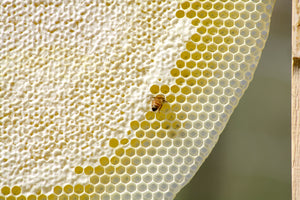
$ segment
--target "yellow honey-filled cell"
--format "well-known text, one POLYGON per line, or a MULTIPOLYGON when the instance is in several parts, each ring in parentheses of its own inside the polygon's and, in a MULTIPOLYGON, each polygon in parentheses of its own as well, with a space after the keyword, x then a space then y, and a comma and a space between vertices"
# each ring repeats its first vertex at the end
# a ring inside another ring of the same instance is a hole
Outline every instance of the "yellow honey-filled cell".
POLYGON ((130 176, 126 174, 124 175, 122 175, 121 178, 121 182, 124 183, 129 183, 130 181, 130 176))
POLYGON ((239 18, 239 12, 235 11, 231 11, 233 12, 230 12, 230 16, 232 19, 236 19, 239 18))
POLYGON ((29 195, 27 198, 27 200, 36 200, 36 198, 37 200, 36 195, 29 195))
POLYGON ((105 186, 101 184, 98 184, 95 188, 95 193, 100 194, 104 192, 105 190, 105 186))
MULTIPOLYGON (((196 69, 192 71, 192 76, 196 78, 199 78, 197 77, 201 76, 202 72, 200 71, 202 70, 196 69)), ((189 82, 190 84, 189 80, 194 80, 192 79, 188 79, 187 82, 188 85, 190 85, 189 82)))
POLYGON ((197 51, 198 52, 194 52, 192 55, 192 59, 197 60, 199 60, 201 57, 201 53, 197 51))
POLYGON ((230 10, 234 9, 234 4, 231 2, 229 2, 225 4, 225 6, 226 10, 230 10))
POLYGON ((139 122, 137 121, 131 121, 130 125, 131 129, 136 130, 139 128, 139 122))
POLYGON ((133 139, 130 141, 130 145, 133 147, 138 147, 140 145, 140 141, 139 140, 134 138, 135 139, 133 139))
MULTIPOLYGON (((199 61, 198 63, 197 61, 197 66, 198 68, 203 69, 207 67, 207 63, 204 61, 199 61)), ((200 74, 201 76, 201 73, 200 74)))
POLYGON ((80 196, 80 200, 90 200, 88 195, 87 194, 83 194, 80 196))
POLYGON ((126 149, 126 155, 130 157, 134 156, 135 154, 135 149, 131 148, 127 148, 129 149, 126 149))
POLYGON ((143 156, 146 154, 146 150, 144 148, 141 148, 137 149, 137 155, 142 157, 143 156))
POLYGON ((84 168, 84 173, 87 175, 91 175, 93 172, 93 168, 94 167, 88 166, 84 168))
POLYGON ((68 200, 69 199, 68 196, 69 195, 63 194, 59 196, 59 200, 68 200))
POLYGON ((174 121, 171 126, 173 129, 177 129, 181 128, 181 122, 177 121, 174 121))
POLYGON ((206 45, 203 43, 201 43, 197 45, 197 49, 202 52, 203 51, 207 50, 206 49, 206 45))
POLYGON ((168 130, 167 135, 169 138, 175 138, 177 136, 177 132, 174 130, 168 130))
POLYGON ((208 27, 212 25, 212 20, 209 18, 205 19, 204 19, 202 23, 204 26, 208 27))
POLYGON ((148 147, 151 143, 151 141, 149 139, 145 139, 141 141, 141 146, 146 147, 148 147))
POLYGON ((185 12, 182 10, 178 10, 176 13, 176 17, 179 18, 183 18, 185 16, 185 12))
POLYGON ((76 184, 78 185, 75 185, 74 190, 75 193, 80 194, 83 192, 83 187, 84 189, 83 185, 80 184, 76 184))
POLYGON ((60 194, 62 193, 62 187, 59 186, 55 186, 53 190, 55 194, 59 195, 60 194))
POLYGON ((115 156, 114 156, 110 158, 110 163, 113 165, 117 165, 119 162, 119 158, 115 156))
POLYGON ((109 166, 105 167, 104 171, 105 169, 105 174, 109 174, 110 175, 114 173, 115 169, 113 166, 109 166))
POLYGON ((75 194, 73 194, 69 196, 69 200, 78 200, 79 198, 79 196, 75 194))
POLYGON ((181 112, 177 114, 177 119, 181 120, 185 120, 187 118, 187 114, 185 112, 181 112))
POLYGON ((151 123, 151 128, 156 130, 160 128, 160 123, 157 121, 153 121, 155 122, 151 123))
POLYGON ((197 10, 201 8, 201 3, 197 1, 195 2, 193 2, 191 7, 195 10, 197 10))
POLYGON ((180 91, 180 89, 177 85, 173 85, 172 87, 171 85, 171 91, 174 93, 176 93, 180 91))
POLYGON ((194 18, 196 16, 196 12, 193 10, 189 10, 186 14, 187 17, 190 18, 194 18))
POLYGON ((218 12, 214 10, 210 10, 212 11, 208 12, 208 16, 213 19, 217 17, 218 17, 218 12))
POLYGON ((109 160, 108 157, 104 157, 106 156, 102 157, 101 157, 99 161, 102 166, 105 166, 109 164, 109 160))
POLYGON ((9 196, 5 199, 8 200, 16 200, 16 197, 12 196, 9 196))
POLYGON ((121 164, 126 166, 130 164, 130 158, 128 157, 123 157, 121 160, 121 164))
POLYGON ((213 44, 211 44, 207 46, 207 50, 211 52, 215 52, 217 49, 217 45, 213 44))
POLYGON ((215 19, 213 22, 214 26, 217 27, 222 27, 223 25, 224 24, 222 19, 215 19))
MULTIPOLYGON (((155 113, 151 111, 148 111, 145 116, 145 117, 147 120, 151 120, 155 118, 155 113)), ((141 130, 140 129, 140 131, 141 131, 141 130)))
POLYGON ((89 194, 90 194, 94 192, 94 186, 90 184, 89 184, 85 186, 85 192, 89 194))
POLYGON ((95 169, 94 169, 96 174, 98 175, 102 175, 104 172, 104 168, 101 166, 96 166, 95 169))
POLYGON ((165 114, 161 112, 157 112, 156 115, 156 119, 160 121, 164 120, 165 118, 165 114))
POLYGON ((172 121, 176 119, 176 114, 172 112, 173 113, 169 113, 166 115, 166 119, 170 121, 172 121))
POLYGON ((95 175, 94 175, 90 177, 90 182, 95 185, 95 184, 99 183, 99 176, 95 175))
POLYGON ((183 68, 185 66, 185 62, 182 60, 177 60, 176 62, 176 66, 179 68, 183 68))
POLYGON ((189 69, 185 69, 181 71, 181 76, 182 76, 186 78, 190 76, 190 70, 189 69))
POLYGON ((171 111, 177 112, 181 110, 181 105, 177 103, 175 104, 173 104, 171 108, 173 110, 171 111))
POLYGON ((211 60, 212 56, 213 55, 209 52, 205 52, 203 55, 203 59, 206 60, 211 60))
POLYGON ((176 82, 177 85, 183 85, 185 83, 185 79, 181 77, 179 78, 177 78, 175 82, 176 82))
POLYGON ((152 146, 157 147, 159 147, 161 144, 161 140, 159 139, 154 139, 152 142, 152 146))
POLYGON ((1 193, 4 195, 9 195, 10 193, 10 188, 6 186, 5 186, 1 188, 1 193))
POLYGON ((223 7, 223 3, 219 2, 216 2, 213 6, 215 10, 221 10, 223 7))
MULTIPOLYGON (((5 200, 5 196, 0 195, 0 200, 5 200)), ((27 198, 23 199, 23 200, 27 200, 25 199, 27 198)), ((0 89, 0 91, 1 91, 1 90, 0 89)))
POLYGON ((212 7, 212 3, 210 2, 207 2, 203 3, 202 7, 206 10, 210 10, 212 7))
POLYGON ((157 85, 152 85, 150 88, 150 92, 153 94, 157 94, 159 91, 159 86, 157 85))
POLYGON ((196 46, 196 44, 190 41, 186 43, 186 49, 190 51, 191 51, 195 50, 196 46))
MULTIPOLYGON (((136 136, 137 138, 141 138, 145 136, 143 135, 145 135, 143 130, 140 130, 136 132, 136 136)), ((155 116, 155 115, 154 114, 154 116, 155 116)))
POLYGON ((166 100, 168 103, 172 103, 175 99, 175 96, 171 94, 171 95, 166 96, 166 100))
POLYGON ((148 149, 147 150, 147 155, 152 156, 156 155, 156 149, 154 148, 150 148, 148 149))
POLYGON ((63 187, 65 188, 63 189, 65 193, 69 194, 73 192, 73 186, 71 185, 67 185, 63 187))
POLYGON ((180 103, 183 103, 186 99, 185 95, 179 95, 176 97, 176 101, 180 103))
POLYGON ((184 86, 181 90, 182 93, 186 95, 190 94, 191 92, 191 87, 187 86, 184 86))
POLYGON ((146 130, 150 128, 150 123, 147 121, 142 121, 141 124, 141 128, 144 130, 146 130))
POLYGON ((178 69, 174 68, 173 68, 170 73, 172 73, 170 74, 174 77, 176 77, 180 75, 180 71, 178 69))
POLYGON ((162 138, 166 137, 166 133, 165 130, 159 130, 157 133, 157 137, 162 138))
POLYGON ((193 19, 191 23, 193 23, 191 24, 197 27, 199 26, 197 25, 199 25, 201 21, 197 18, 196 18, 194 19, 193 19))
POLYGON ((223 53, 228 51, 228 46, 223 44, 218 47, 218 48, 220 52, 224 52, 223 53))
POLYGON ((196 62, 192 60, 191 60, 187 62, 186 65, 187 67, 192 69, 193 68, 196 66, 196 62))
POLYGON ((170 129, 171 125, 170 122, 166 121, 162 122, 162 128, 165 129, 170 129))
POLYGON ((213 54, 213 58, 214 60, 218 61, 222 60, 223 56, 221 53, 220 53, 217 52, 213 54))
POLYGON ((181 4, 182 9, 188 9, 190 7, 190 3, 187 1, 183 2, 181 4))
MULTIPOLYGON (((188 60, 190 57, 190 53, 187 51, 183 51, 181 54, 181 58, 184 60, 188 60)), ((199 40, 200 40, 200 39, 199 38, 199 40)))
POLYGON ((224 38, 224 42, 228 44, 232 44, 233 42, 233 38, 229 36, 224 38))
POLYGON ((169 93, 170 89, 169 86, 165 85, 162 85, 161 87, 161 91, 164 95, 165 94, 169 93))
POLYGON ((193 87, 192 92, 197 95, 201 93, 202 92, 202 88, 200 87, 193 87))
POLYGON ((151 138, 155 137, 155 131, 154 130, 150 130, 146 132, 146 136, 147 138, 151 138))
POLYGON ((212 37, 209 35, 205 35, 207 36, 203 36, 203 40, 202 38, 203 42, 208 43, 210 43, 212 41, 212 37))
POLYGON ((119 141, 117 139, 113 138, 111 140, 110 138, 109 145, 110 147, 115 148, 119 145, 119 141))
POLYGON ((207 30, 206 27, 202 26, 198 28, 197 27, 197 32, 201 34, 201 35, 207 32, 205 31, 207 30))
POLYGON ((11 191, 13 195, 19 195, 21 192, 21 187, 17 186, 13 186, 15 187, 12 187, 11 191))
POLYGON ((81 166, 77 166, 77 168, 76 166, 74 170, 76 174, 81 174, 83 172, 83 168, 81 166))
MULTIPOLYGON (((17 200, 26 200, 26 197, 24 195, 21 195, 17 197, 17 200)), ((53 194, 54 196, 57 196, 53 194)), ((58 199, 56 198, 55 200, 58 199)), ((0 196, 1 197, 1 196, 0 196)), ((0 198, 1 199, 1 198, 0 198)))
POLYGON ((38 200, 47 200, 47 196, 43 194, 38 196, 38 200))
POLYGON ((217 37, 216 35, 213 39, 214 43, 219 44, 223 42, 223 38, 222 37, 217 35, 217 37))
POLYGON ((118 166, 116 169, 116 173, 119 174, 123 174, 125 172, 125 168, 122 166, 118 166))
POLYGON ((120 143, 123 145, 127 144, 129 141, 127 138, 122 138, 124 139, 121 139, 120 143))
POLYGON ((224 23, 226 27, 232 27, 234 25, 234 21, 230 19, 225 20, 225 23, 224 23))
MULTIPOLYGON (((120 157, 123 155, 124 155, 125 151, 123 148, 119 148, 115 150, 115 154, 120 157)), ((143 131, 142 130, 142 132, 143 132, 143 131)), ((95 170, 96 170, 96 169, 95 168, 95 170)))
POLYGON ((206 84, 207 86, 207 79, 205 78, 200 78, 197 82, 198 85, 204 87, 206 84))
MULTIPOLYGON (((200 35, 195 33, 195 35, 194 33, 191 37, 191 40, 195 42, 199 42, 201 38, 200 35)), ((189 57, 188 56, 188 58, 189 58, 189 57)))
POLYGON ((127 174, 131 175, 135 173, 136 171, 136 167, 134 166, 130 166, 126 169, 127 173, 127 174))
POLYGON ((212 71, 208 69, 203 71, 203 76, 207 78, 208 78, 212 76, 212 71))
MULTIPOLYGON (((57 200, 58 199, 57 195, 53 194, 51 194, 48 196, 48 200, 57 200)), ((17 199, 20 200, 22 199, 17 199)), ((24 198, 24 200, 25 200, 25 199, 24 198)))
POLYGON ((211 62, 208 62, 208 68, 211 69, 216 69, 218 65, 217 62, 213 61, 209 61, 211 62))
POLYGON ((197 16, 201 19, 205 18, 207 16, 207 12, 203 10, 197 12, 197 16))
POLYGON ((236 2, 238 3, 235 3, 235 10, 236 10, 240 11, 244 9, 244 3, 240 2, 236 2))

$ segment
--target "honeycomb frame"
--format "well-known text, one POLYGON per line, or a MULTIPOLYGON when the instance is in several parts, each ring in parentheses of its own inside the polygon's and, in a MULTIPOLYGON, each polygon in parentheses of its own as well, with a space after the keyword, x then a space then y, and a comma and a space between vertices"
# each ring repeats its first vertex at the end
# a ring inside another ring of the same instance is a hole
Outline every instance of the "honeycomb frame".
MULTIPOLYGON (((99 22, 97 17, 92 16, 98 8, 106 18, 112 20, 122 17, 119 13, 114 13, 114 8, 125 8, 116 1, 93 2, 89 0, 82 4, 75 0, 75 6, 69 1, 40 1, 16 2, 4 1, 0 3, 1 20, 0 29, 3 34, 0 44, 0 66, 1 70, 0 91, 1 104, 0 121, 0 148, 3 149, 0 155, 0 200, 40 200, 130 199, 173 199, 176 194, 193 176, 209 154, 216 143, 229 118, 252 79, 268 34, 270 19, 274 0, 223 0, 165 1, 129 1, 124 3, 129 5, 125 20, 133 16, 137 18, 127 25, 132 29, 123 29, 129 32, 118 39, 114 51, 108 52, 109 58, 102 58, 99 52, 110 51, 109 46, 115 38, 110 39, 106 46, 100 46, 104 41, 98 38, 95 49, 89 49, 91 40, 97 37, 97 32, 90 28, 93 23, 100 27, 106 27, 104 22, 99 22), (142 67, 144 62, 155 63, 152 58, 159 52, 152 44, 168 42, 169 27, 179 24, 179 19, 186 23, 174 30, 188 26, 189 33, 187 37, 170 48, 166 45, 162 52, 170 51, 175 58, 163 54, 159 59, 165 60, 158 66, 173 66, 159 69, 155 67, 142 67), (150 111, 150 102, 143 97, 148 94, 155 96, 162 93, 167 101, 159 112, 150 111), (49 163, 48 172, 62 171, 67 175, 60 180, 65 184, 55 184, 46 187, 42 187, 48 180, 57 178, 40 171, 45 163, 49 163), (123 85, 113 78, 121 74, 128 74, 128 85, 123 85), (81 161, 76 165, 66 165, 70 161, 75 160, 78 154, 91 163, 81 161), (153 47, 142 53, 136 51, 137 47, 146 45, 147 42, 153 47), (146 79, 145 86, 141 84, 145 73, 153 74, 152 79, 146 79), (44 174, 34 185, 30 179, 33 175, 39 176, 44 174), (132 95, 132 99, 126 99, 118 90, 124 91, 132 95), (129 15, 136 6, 142 15, 129 15), (127 118, 123 116, 122 109, 132 111, 127 118), (135 101, 139 94, 137 90, 143 90, 142 99, 135 101), (90 149, 90 146, 101 141, 98 149, 90 149), (110 110, 120 110, 120 117, 112 117, 118 115, 110 110), (162 25, 154 20, 161 15, 162 25), (116 104, 108 103, 110 98, 116 99, 116 104), (46 22, 52 17, 56 17, 52 24, 46 22), (66 45, 75 38, 79 38, 77 42, 66 45), (82 140, 88 142, 83 145, 76 143, 82 140), (103 83, 98 77, 108 77, 103 83), (47 132, 46 137, 40 137, 41 132, 47 132), (112 124, 123 124, 112 129, 112 124), (65 87, 69 89, 61 92, 60 87, 65 87), (65 161, 61 155, 69 155, 65 161), (121 110, 114 109, 118 103, 121 110), (126 45, 123 41, 130 41, 130 45, 126 45), (133 68, 126 67, 132 62, 133 68), (26 152, 23 156, 17 151, 26 152), (104 14, 111 13, 114 18, 104 14), (72 134, 66 135, 70 128, 72 134), (103 151, 98 158, 99 149, 103 151), (157 36, 157 30, 163 36, 157 36), (75 10, 81 6, 85 8, 75 10)), ((114 30, 108 28, 100 37, 109 38, 109 32, 114 30)))

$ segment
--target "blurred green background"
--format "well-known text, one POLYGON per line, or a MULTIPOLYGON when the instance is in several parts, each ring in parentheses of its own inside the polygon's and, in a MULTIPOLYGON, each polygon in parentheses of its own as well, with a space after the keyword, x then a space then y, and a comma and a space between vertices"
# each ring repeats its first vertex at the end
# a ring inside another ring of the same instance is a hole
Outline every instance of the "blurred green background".
POLYGON ((277 0, 272 15, 269 37, 264 50, 253 80, 230 119, 217 144, 212 152, 188 185, 177 194, 175 200, 286 200, 291 199, 291 154, 290 150, 291 146, 290 121, 290 95, 291 41, 291 11, 292 1, 282 0, 277 0))

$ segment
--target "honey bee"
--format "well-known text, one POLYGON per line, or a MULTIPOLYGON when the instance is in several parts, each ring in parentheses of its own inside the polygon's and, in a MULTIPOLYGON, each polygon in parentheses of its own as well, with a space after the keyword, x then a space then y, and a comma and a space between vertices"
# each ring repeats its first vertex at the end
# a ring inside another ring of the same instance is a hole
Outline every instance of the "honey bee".
POLYGON ((158 95, 154 97, 152 97, 151 108, 152 106, 152 111, 154 111, 154 112, 158 110, 158 112, 159 112, 165 102, 167 102, 165 99, 164 95, 158 95))

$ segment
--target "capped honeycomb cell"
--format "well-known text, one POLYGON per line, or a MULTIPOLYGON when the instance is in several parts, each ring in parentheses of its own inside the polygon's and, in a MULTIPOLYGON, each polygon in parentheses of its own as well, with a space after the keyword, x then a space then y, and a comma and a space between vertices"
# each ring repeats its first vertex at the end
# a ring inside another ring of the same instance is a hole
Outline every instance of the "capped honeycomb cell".
POLYGON ((229 118, 252 79, 268 34, 271 12, 275 0, 251 0, 237 1, 233 0, 151 1, 27 1, 0 1, 1 16, 0 61, 0 150, 0 200, 47 200, 173 199, 178 191, 188 183, 209 154, 216 143, 229 118), (152 111, 151 105, 158 94, 162 98, 160 110, 152 111))

